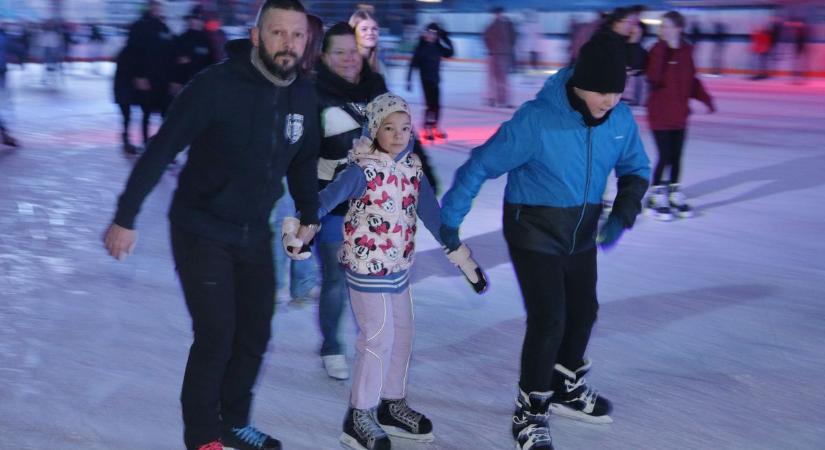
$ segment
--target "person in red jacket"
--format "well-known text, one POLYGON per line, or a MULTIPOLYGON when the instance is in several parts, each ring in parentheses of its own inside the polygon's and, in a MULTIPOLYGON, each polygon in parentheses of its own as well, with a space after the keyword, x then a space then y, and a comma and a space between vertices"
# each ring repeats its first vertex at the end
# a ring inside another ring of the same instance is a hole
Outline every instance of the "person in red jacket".
POLYGON ((688 116, 690 112, 688 104, 690 98, 698 99, 706 105, 711 113, 715 111, 714 102, 696 75, 696 70, 693 59, 693 46, 683 39, 682 35, 685 23, 684 16, 674 10, 663 15, 659 33, 659 41, 651 48, 645 72, 652 88, 647 102, 648 120, 656 142, 658 153, 658 159, 653 173, 652 186, 652 193, 645 204, 656 219, 663 220, 671 220, 674 212, 681 217, 691 217, 692 208, 686 203, 684 194, 679 190, 679 181, 682 153, 688 116), (669 176, 665 182, 662 177, 665 169, 669 169, 669 176))

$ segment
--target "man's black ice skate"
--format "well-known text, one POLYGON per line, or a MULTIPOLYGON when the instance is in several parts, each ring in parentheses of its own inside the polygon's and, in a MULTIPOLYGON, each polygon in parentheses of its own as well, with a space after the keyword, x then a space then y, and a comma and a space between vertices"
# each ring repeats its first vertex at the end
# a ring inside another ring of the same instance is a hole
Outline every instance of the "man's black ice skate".
POLYGON ((678 184, 669 184, 668 189, 669 194, 668 198, 670 206, 679 218, 688 218, 693 216, 693 210, 691 206, 687 204, 685 195, 680 190, 678 184))
POLYGON ((243 427, 228 427, 224 428, 221 439, 221 442, 226 449, 249 450, 280 450, 281 446, 280 442, 272 437, 258 430, 250 425, 243 427))
POLYGON ((520 390, 516 403, 516 407, 513 417, 512 432, 516 443, 515 450, 553 450, 552 439, 549 432, 549 402, 553 392, 531 392, 529 395, 520 390))
POLYGON ((347 412, 343 427, 343 432, 340 438, 340 442, 348 448, 356 450, 391 450, 391 442, 387 434, 378 423, 375 409, 360 409, 350 408, 347 412))
POLYGON ((431 421, 425 416, 409 407, 404 399, 394 400, 388 400, 382 399, 378 407, 377 414, 378 422, 381 426, 390 436, 414 440, 421 442, 430 442, 434 440, 431 421))
POLYGON ((554 414, 591 423, 601 424, 612 423, 612 419, 609 415, 612 409, 611 403, 603 397, 599 396, 598 392, 587 385, 584 377, 590 368, 590 360, 585 360, 584 365, 574 371, 570 370, 559 364, 555 365, 553 376, 554 395, 550 399, 550 409, 554 414))
POLYGON ((653 186, 652 191, 648 196, 645 205, 647 214, 660 221, 670 221, 673 217, 670 204, 668 197, 668 191, 666 186, 653 186))

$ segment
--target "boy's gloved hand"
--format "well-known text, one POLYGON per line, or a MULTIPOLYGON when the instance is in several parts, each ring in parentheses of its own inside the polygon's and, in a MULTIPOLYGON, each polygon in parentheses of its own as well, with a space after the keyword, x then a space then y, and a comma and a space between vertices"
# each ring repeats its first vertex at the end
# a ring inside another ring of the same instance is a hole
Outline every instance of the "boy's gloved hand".
POLYGON ((281 233, 282 245, 288 257, 294 260, 304 260, 311 257, 311 248, 296 236, 300 227, 300 221, 294 217, 285 217, 282 224, 281 233))
POLYGON ((474 289, 476 293, 481 294, 486 290, 488 283, 485 275, 481 269, 471 256, 470 250, 465 244, 460 244, 455 250, 451 251, 447 248, 445 250, 448 259, 461 270, 465 277, 474 289))
POLYGON ((618 217, 611 215, 600 229, 596 238, 596 242, 602 249, 606 250, 612 248, 618 241, 625 229, 624 225, 618 217))
POLYGON ((461 246, 461 242, 459 238, 459 232, 458 228, 455 228, 442 224, 439 230, 439 236, 445 248, 450 252, 451 252, 457 249, 461 246))

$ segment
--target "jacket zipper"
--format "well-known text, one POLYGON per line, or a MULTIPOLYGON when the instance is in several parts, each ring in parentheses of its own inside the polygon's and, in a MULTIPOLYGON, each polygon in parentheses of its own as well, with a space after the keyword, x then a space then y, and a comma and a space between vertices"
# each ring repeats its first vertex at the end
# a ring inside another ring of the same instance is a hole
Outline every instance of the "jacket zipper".
POLYGON ((578 222, 573 232, 572 241, 572 245, 568 254, 572 255, 575 249, 577 241, 577 235, 586 211, 592 167, 592 127, 588 127, 587 136, 587 168, 583 204, 578 222))

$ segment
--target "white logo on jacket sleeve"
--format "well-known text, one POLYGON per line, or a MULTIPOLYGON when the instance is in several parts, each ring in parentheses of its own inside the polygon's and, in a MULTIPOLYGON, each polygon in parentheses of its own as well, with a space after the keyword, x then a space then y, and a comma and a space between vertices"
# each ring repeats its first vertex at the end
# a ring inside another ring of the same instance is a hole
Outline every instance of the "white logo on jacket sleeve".
POLYGON ((288 114, 286 119, 286 123, 285 136, 289 144, 295 144, 302 136, 304 128, 303 127, 304 117, 300 114, 288 114))

